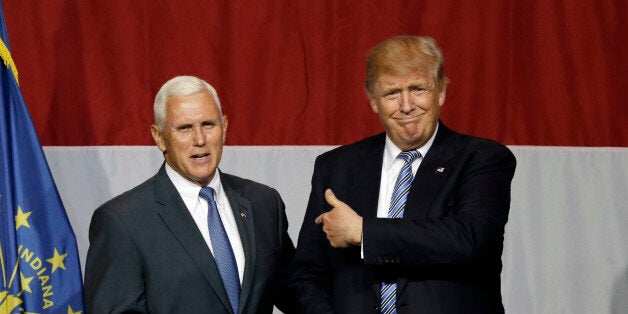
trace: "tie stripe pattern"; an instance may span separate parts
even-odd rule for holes
[[[396,180],[388,212],[387,218],[401,218],[403,217],[405,205],[410,187],[413,179],[411,163],[422,156],[417,150],[411,150],[413,151],[402,152],[396,157],[402,159],[404,163]],[[380,287],[381,297],[381,301],[380,314],[396,314],[396,294],[397,282],[383,282]]]
[[[239,276],[236,262],[232,247],[229,240],[225,229],[220,217],[214,197],[214,189],[210,187],[203,187],[198,195],[208,201],[208,224],[213,253],[220,275],[234,313],[238,313],[238,302],[241,288],[240,285]]]

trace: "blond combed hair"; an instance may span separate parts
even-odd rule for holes
[[[427,71],[431,77],[435,88],[439,91],[445,88],[449,81],[444,73],[442,53],[432,38],[425,36],[397,36],[388,39],[380,43],[371,50],[367,56],[367,62],[365,86],[368,94],[372,95],[378,77],[383,74],[402,75],[412,72],[419,71]]]

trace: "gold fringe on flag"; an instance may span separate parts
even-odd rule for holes
[[[0,56],[5,66],[10,67],[14,75],[15,79],[19,86],[18,73],[18,72],[9,50],[2,39],[0,39]]]

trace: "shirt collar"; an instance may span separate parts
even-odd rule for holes
[[[386,135],[384,151],[383,165],[383,169],[388,170],[392,167],[396,157],[403,151],[395,145],[392,141],[388,135]],[[433,143],[439,128],[439,124],[438,122],[435,131],[430,138],[424,145],[417,149],[423,158],[431,147]]]
[[[166,163],[165,166],[166,172],[168,176],[173,183],[176,188],[183,199],[187,204],[187,201],[197,200],[198,199],[201,186],[197,185],[181,175]],[[215,191],[215,197],[218,201],[220,195],[222,195],[223,191],[220,178],[220,171],[217,169],[214,176],[207,186],[212,187]]]

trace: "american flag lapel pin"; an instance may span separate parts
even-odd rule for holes
[[[444,173],[445,169],[444,167],[439,167],[436,169],[436,173]]]

